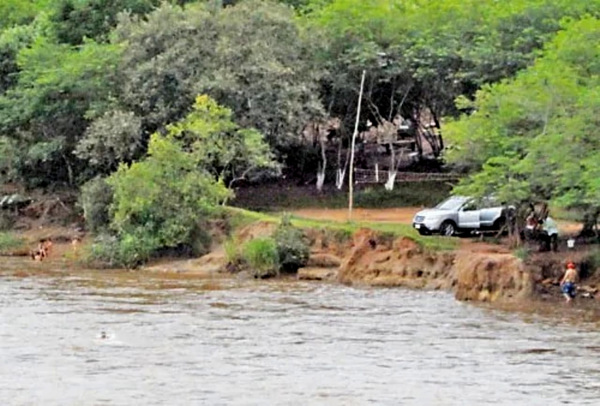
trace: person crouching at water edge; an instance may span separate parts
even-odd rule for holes
[[[563,277],[560,283],[561,290],[567,302],[571,302],[575,296],[576,292],[576,288],[575,284],[578,279],[578,273],[575,265],[572,261],[567,264],[567,268]]]
[[[48,240],[40,240],[37,249],[31,251],[30,255],[33,260],[37,261],[41,261],[49,255],[52,248],[52,242],[49,238]]]

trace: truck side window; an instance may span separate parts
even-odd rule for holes
[[[462,209],[464,211],[472,211],[477,210],[477,207],[475,203],[474,202],[470,202],[466,204],[465,204]]]

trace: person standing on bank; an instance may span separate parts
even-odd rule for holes
[[[576,292],[576,288],[575,284],[578,280],[578,273],[575,265],[572,261],[567,264],[567,268],[563,277],[560,283],[561,290],[567,302],[571,302],[575,296]]]

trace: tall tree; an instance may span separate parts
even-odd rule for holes
[[[447,155],[451,161],[468,167],[474,174],[458,186],[457,192],[478,195],[493,193],[502,200],[515,203],[552,200],[564,206],[582,208],[594,214],[591,221],[595,222],[600,210],[600,185],[597,166],[600,158],[600,139],[597,135],[600,87],[598,58],[600,33],[600,20],[589,17],[578,21],[565,23],[564,28],[546,47],[543,54],[532,67],[518,74],[515,79],[486,87],[478,92],[474,103],[463,100],[464,106],[474,113],[448,125],[447,132],[453,144]]]
[[[101,45],[91,41],[87,42],[79,49],[73,50],[68,46],[54,43],[45,37],[38,37],[29,48],[21,50],[17,59],[20,71],[17,85],[7,90],[0,100],[0,133],[13,138],[22,144],[23,164],[24,176],[34,184],[45,184],[62,179],[72,184],[75,180],[76,172],[73,149],[87,126],[89,116],[104,109],[112,87],[110,82],[120,54],[120,47],[111,45]]]
[[[351,104],[344,102],[351,97],[355,97],[361,70],[366,69],[369,74],[366,96],[367,106],[364,117],[376,122],[380,116],[390,121],[397,113],[420,124],[424,112],[430,113],[435,126],[439,129],[441,116],[458,114],[453,101],[458,96],[463,95],[470,98],[482,86],[513,75],[533,62],[536,52],[559,28],[560,19],[588,14],[599,15],[600,2],[583,0],[509,0],[501,2],[490,0],[447,0],[439,2],[371,0],[336,0],[323,6],[317,1],[313,12],[306,17],[309,26],[323,31],[324,48],[320,56],[329,73],[323,84],[324,105],[332,104],[332,111],[349,123],[354,112]],[[443,143],[435,137],[424,137],[431,141],[433,150],[438,153]]]

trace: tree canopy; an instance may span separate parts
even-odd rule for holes
[[[600,87],[600,69],[599,58],[600,20],[589,16],[581,20],[564,22],[561,30],[547,46],[533,65],[510,79],[485,87],[476,93],[475,101],[462,100],[462,106],[475,112],[447,125],[447,133],[452,145],[447,154],[449,160],[466,166],[475,173],[457,188],[458,192],[480,195],[495,193],[503,200],[513,202],[554,200],[564,206],[597,210],[600,206],[600,172],[597,165],[600,160],[600,138],[597,134]]]
[[[206,95],[197,97],[191,113],[180,122],[170,126],[166,135],[155,133],[151,135],[146,158],[128,165],[122,164],[108,179],[107,183],[112,187],[113,193],[111,228],[118,235],[122,250],[132,249],[135,253],[128,256],[136,260],[144,260],[154,251],[161,248],[195,244],[194,240],[208,214],[232,193],[225,185],[224,178],[233,176],[250,168],[269,167],[274,164],[268,147],[260,133],[252,129],[241,129],[231,121],[231,111],[219,105]]]
[[[270,155],[293,172],[316,148],[303,138],[303,129],[334,118],[341,123],[337,132],[339,153],[353,126],[361,74],[366,71],[365,106],[358,122],[364,130],[368,121],[383,126],[399,116],[414,123],[437,126],[436,137],[427,138],[435,155],[441,155],[446,135],[452,147],[443,157],[476,174],[462,186],[490,183],[509,199],[548,198],[567,205],[593,207],[598,191],[593,164],[595,145],[595,20],[600,17],[600,0],[446,0],[434,2],[421,0],[197,0],[122,0],[5,0],[0,6],[0,173],[4,179],[34,186],[80,185],[97,176],[109,176],[119,165],[142,161],[148,155],[152,134],[167,135],[178,126],[190,125],[203,114],[194,103],[197,94],[206,94],[223,109],[223,118],[235,127],[223,133],[249,156],[258,151],[255,142],[267,140]],[[213,164],[223,181],[231,181],[246,171],[237,158]],[[578,158],[561,161],[557,146]],[[204,143],[221,142],[213,134],[200,137]]]

